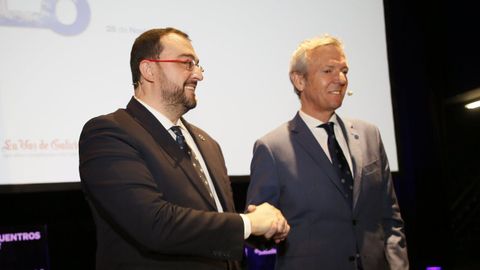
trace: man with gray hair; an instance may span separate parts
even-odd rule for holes
[[[247,196],[247,204],[269,203],[281,210],[291,226],[290,234],[286,240],[278,245],[276,269],[367,269],[409,269],[403,222],[394,189],[388,162],[378,128],[367,122],[340,117],[335,111],[341,106],[348,86],[347,74],[349,70],[342,43],[335,37],[327,35],[302,42],[291,56],[290,79],[300,100],[301,108],[294,118],[261,138],[255,143],[251,169],[251,179]]]

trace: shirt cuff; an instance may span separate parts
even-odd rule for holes
[[[249,218],[244,214],[240,214],[241,217],[243,221],[244,225],[244,239],[247,239],[251,234],[251,223]]]

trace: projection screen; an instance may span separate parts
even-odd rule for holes
[[[248,175],[254,141],[282,123],[291,119],[300,107],[288,77],[288,67],[291,54],[300,41],[325,33],[339,37],[344,43],[350,67],[349,85],[354,94],[346,97],[343,107],[338,112],[341,116],[364,119],[379,126],[392,170],[398,169],[387,59],[383,4],[381,0],[354,1],[350,0],[325,1],[321,0],[242,0],[113,1],[0,0],[0,181],[0,185],[71,182],[79,181],[78,168],[78,138],[84,123],[94,116],[109,113],[126,105],[133,93],[129,63],[129,53],[134,39],[146,29],[173,26],[188,33],[205,70],[204,79],[197,87],[198,107],[184,115],[186,119],[208,131],[221,144],[230,175]]]

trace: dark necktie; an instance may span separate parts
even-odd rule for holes
[[[184,151],[184,152],[188,154],[190,150],[189,149],[188,144],[187,146],[185,138],[179,126],[172,126],[171,129],[175,134],[176,136],[176,141],[180,149]]]
[[[334,122],[328,122],[318,126],[325,129],[328,135],[328,148],[333,165],[340,180],[341,186],[343,187],[344,195],[352,207],[353,184],[353,180],[348,163],[339,144],[335,137],[334,130]]]
[[[176,141],[179,146],[179,148],[185,152],[189,157],[192,162],[193,167],[194,167],[198,175],[201,179],[203,183],[206,187],[208,191],[211,198],[213,198],[213,194],[209,185],[206,177],[197,157],[187,144],[184,136],[179,126],[172,126],[170,129],[175,133],[176,137]]]

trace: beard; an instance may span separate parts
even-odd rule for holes
[[[188,81],[184,82],[182,86],[177,85],[166,77],[162,71],[162,81],[161,94],[163,98],[163,102],[169,107],[179,109],[182,113],[186,113],[191,109],[195,108],[197,104],[196,98],[195,98],[194,94],[191,96],[187,96],[185,88],[187,84],[193,85],[192,84],[196,85],[196,82],[190,82]]]

